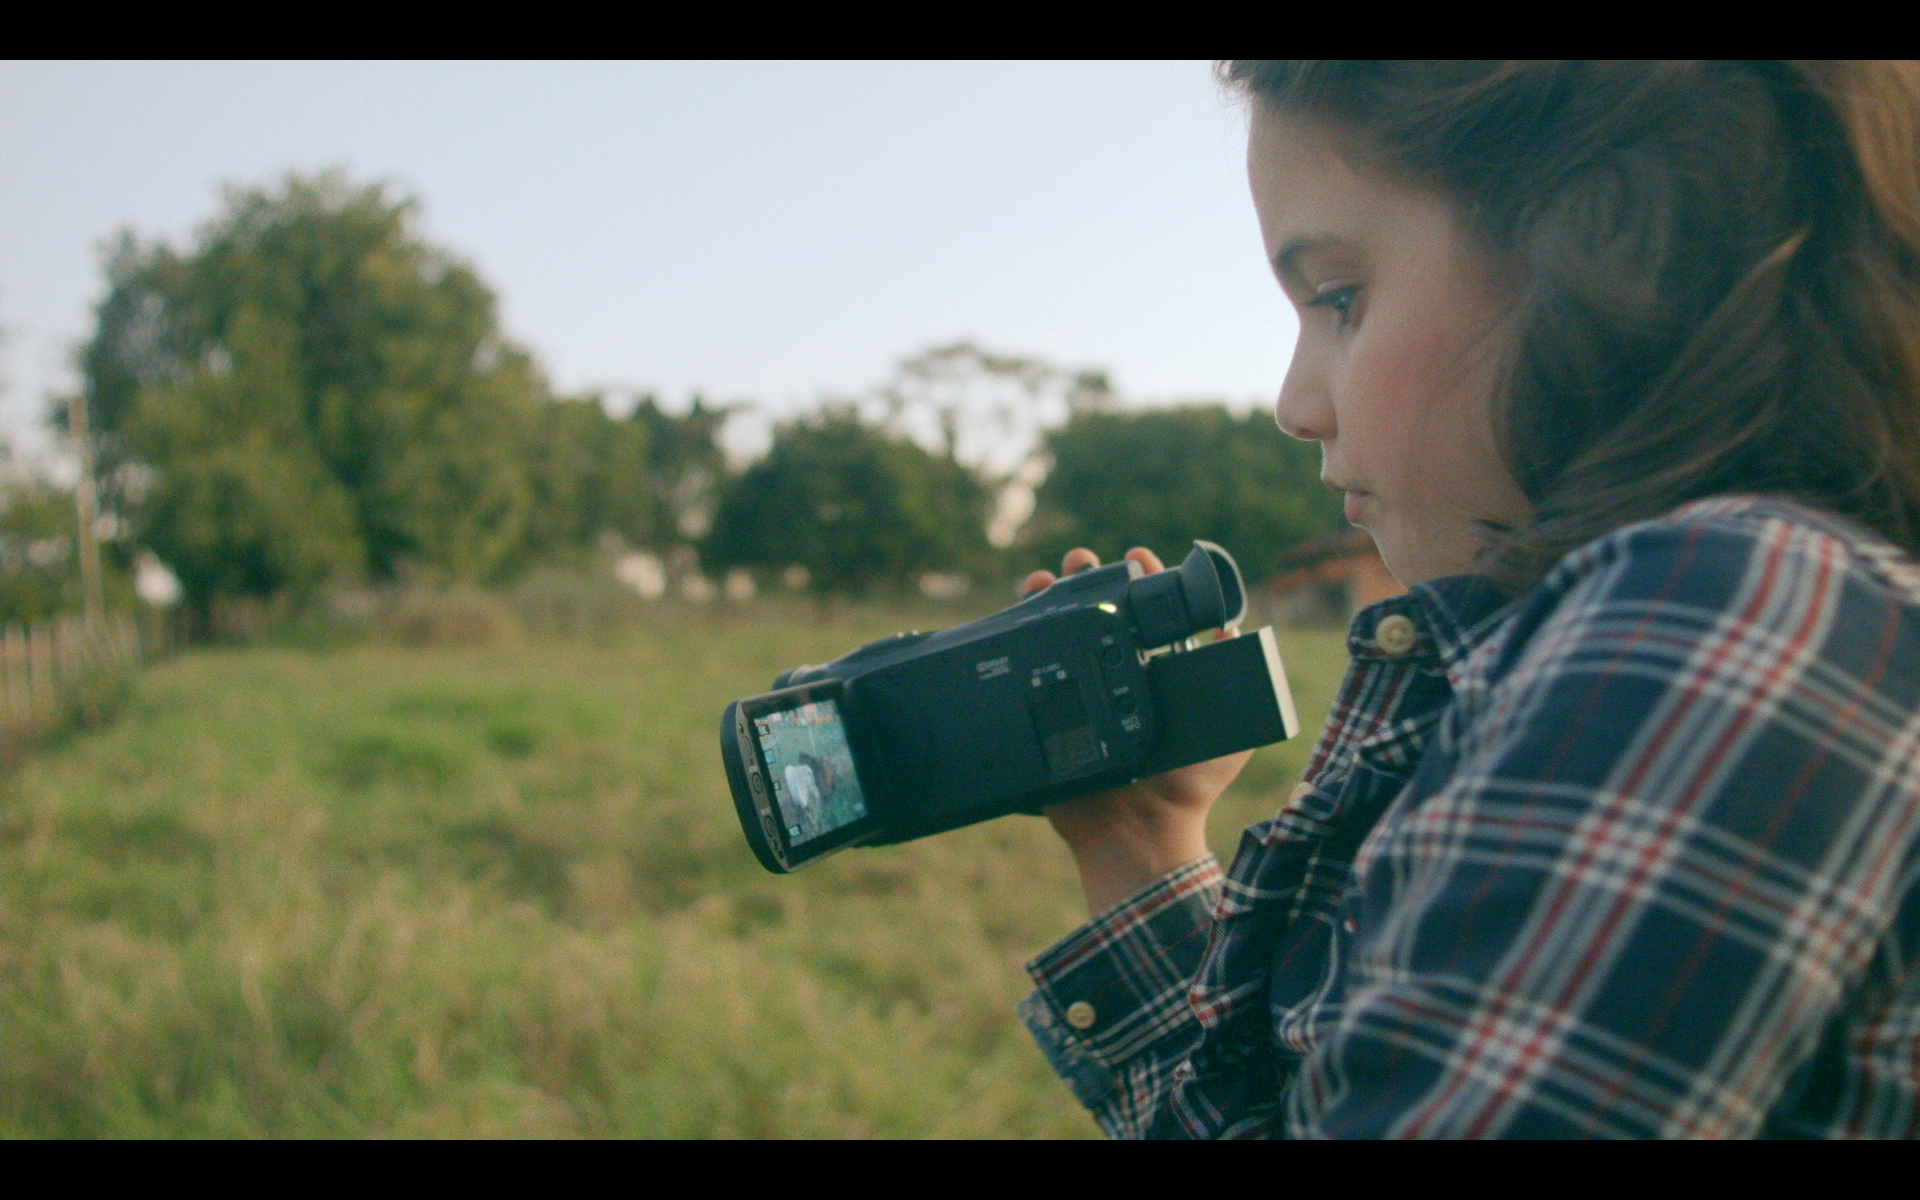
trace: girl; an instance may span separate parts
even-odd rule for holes
[[[1110,1134],[1185,1136],[1903,1136],[1920,1129],[1920,447],[1920,69],[1830,62],[1607,64],[1233,62],[1221,75],[1252,104],[1249,173],[1267,256],[1302,325],[1276,414],[1286,433],[1322,444],[1324,477],[1409,592],[1358,614],[1348,635],[1353,662],[1299,787],[1277,817],[1249,829],[1225,877],[1204,848],[1205,815],[1245,758],[1200,765],[1050,811],[1079,868],[1094,920],[1036,958],[1023,1015],[1049,1058]]]

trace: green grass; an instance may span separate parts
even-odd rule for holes
[[[1086,1136],[1094,1130],[1011,1014],[1026,985],[1022,961],[1084,917],[1069,862],[1041,820],[1015,817],[908,846],[846,853],[792,878],[764,875],[741,844],[717,758],[717,717],[726,699],[763,689],[780,667],[823,659],[915,620],[879,609],[660,609],[648,625],[605,638],[481,649],[196,650],[148,672],[112,724],[32,754],[0,786],[0,1136]],[[1214,845],[1230,855],[1241,824],[1271,813],[1296,777],[1310,735],[1262,752],[1215,816]],[[1332,634],[1282,638],[1304,717],[1317,730],[1345,654]]]

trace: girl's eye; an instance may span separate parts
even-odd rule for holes
[[[1312,300],[1308,302],[1307,307],[1328,309],[1337,314],[1337,327],[1345,330],[1352,322],[1352,311],[1360,284],[1332,288],[1318,295]]]

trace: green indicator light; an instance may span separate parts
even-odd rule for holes
[[[1110,614],[1117,613],[1117,606],[1110,602],[1101,602],[1096,607],[1101,611]]]

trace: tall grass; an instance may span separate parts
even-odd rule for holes
[[[717,762],[717,715],[727,698],[762,689],[781,666],[827,658],[867,638],[927,619],[868,607],[819,612],[770,603],[702,610],[658,609],[645,625],[581,640],[528,640],[496,647],[200,650],[145,675],[114,725],[31,755],[0,787],[0,1136],[1084,1136],[1093,1130],[1011,1015],[1026,986],[1021,961],[1082,918],[1071,868],[1041,821],[1016,817],[904,847],[846,853],[792,878],[765,876],[742,846]],[[1216,818],[1215,841],[1230,852],[1240,823],[1275,807],[1297,771],[1305,739],[1263,752]],[[1284,640],[1304,716],[1318,724],[1343,654],[1336,637],[1306,634]]]

